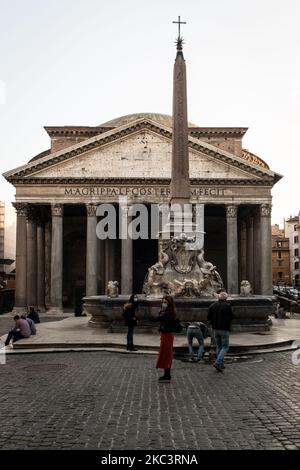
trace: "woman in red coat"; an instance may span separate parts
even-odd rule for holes
[[[156,366],[156,368],[160,368],[164,369],[164,375],[158,379],[160,383],[161,382],[170,382],[171,378],[171,371],[173,355],[174,328],[174,324],[176,317],[175,307],[173,298],[170,296],[164,296],[162,300],[161,309],[158,316],[157,320],[160,321],[160,325],[159,330],[161,334],[160,337],[160,348]]]

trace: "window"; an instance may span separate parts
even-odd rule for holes
[[[283,258],[282,257],[282,253],[280,250],[277,254],[279,259]]]
[[[294,251],[294,256],[297,256],[298,258],[299,254],[299,250],[297,247]]]
[[[295,224],[294,227],[294,231],[297,231],[297,226],[299,225]]]
[[[279,279],[282,279],[283,276],[283,272],[278,272]]]
[[[294,243],[298,243],[298,236],[295,236],[294,239]]]
[[[294,269],[297,270],[299,269],[299,262],[295,262],[294,265]]]
[[[277,247],[282,247],[282,242],[280,241],[277,242]]]

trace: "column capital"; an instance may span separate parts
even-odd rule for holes
[[[203,203],[196,202],[198,203],[193,203],[192,206],[193,215],[200,214],[201,216],[204,206],[205,208],[205,204]]]
[[[87,216],[90,217],[96,217],[97,207],[98,209],[98,204],[94,203],[88,203],[86,204]]]
[[[226,210],[226,214],[227,218],[236,218],[237,216],[237,212],[238,206],[236,205],[227,205],[225,206]]]
[[[37,213],[34,206],[30,205],[29,204],[27,211],[27,219],[28,221],[33,223],[37,223],[38,217],[37,218]]]
[[[260,207],[260,213],[261,217],[271,217],[272,204],[262,204]]]
[[[163,204],[158,204],[159,213],[160,212],[166,214],[168,214],[170,212],[170,208],[168,203],[161,203]]]
[[[62,217],[63,215],[64,209],[64,205],[62,204],[53,204],[52,203],[51,208],[52,217]]]
[[[28,209],[28,204],[26,203],[21,203],[15,202],[13,203],[12,204],[17,212],[17,216],[27,217]]]

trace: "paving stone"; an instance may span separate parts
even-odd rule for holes
[[[159,373],[155,368],[156,356],[131,355],[103,352],[67,353],[12,355],[8,356],[6,365],[0,366],[0,387],[2,398],[0,410],[1,430],[0,449],[129,449],[282,449],[295,450],[300,448],[300,420],[299,389],[293,385],[300,380],[300,366],[292,365],[290,352],[261,355],[262,362],[255,362],[255,356],[249,361],[230,363],[223,374],[219,374],[207,363],[196,369],[193,364],[174,360],[171,384],[158,384]],[[66,367],[53,368],[55,363]]]

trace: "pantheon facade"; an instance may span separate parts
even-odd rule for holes
[[[32,305],[50,313],[58,313],[74,307],[85,295],[104,294],[109,279],[119,281],[121,293],[141,292],[145,276],[149,267],[158,260],[158,239],[98,239],[96,235],[97,217],[97,206],[103,203],[112,203],[118,208],[119,196],[126,196],[129,204],[142,203],[146,205],[168,203],[170,196],[171,157],[172,149],[172,117],[163,114],[141,113],[121,117],[94,127],[70,126],[44,127],[51,140],[51,147],[21,166],[3,175],[16,189],[15,207],[17,214],[16,290],[15,303],[16,310]],[[189,123],[189,154],[191,189],[191,202],[204,204],[205,257],[216,266],[229,293],[238,294],[240,281],[246,279],[251,282],[255,294],[272,295],[271,242],[271,188],[282,177],[270,169],[267,163],[243,147],[242,140],[248,128],[232,127],[205,128]]]

